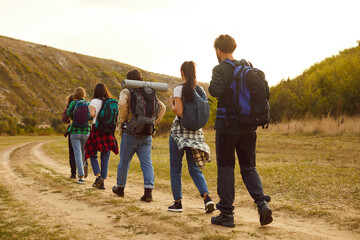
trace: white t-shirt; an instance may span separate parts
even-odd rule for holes
[[[180,86],[175,87],[173,93],[173,97],[178,97],[182,98],[182,93],[183,85],[178,85]],[[203,90],[203,89],[199,84],[198,86]]]
[[[182,91],[183,85],[178,85],[180,86],[175,87],[173,93],[173,97],[177,97],[181,98],[182,96]]]
[[[177,97],[181,98],[182,97],[182,93],[183,85],[178,85],[180,86],[175,87],[173,93],[173,97]],[[178,120],[178,115],[177,117],[176,115],[174,120]]]
[[[173,97],[177,97],[181,98],[182,94],[182,89],[183,85],[179,85],[181,86],[176,86],[178,87],[174,88],[174,92]],[[178,120],[178,118],[176,115],[174,121]],[[201,87],[200,85],[201,89],[205,90]]]
[[[95,124],[96,123],[97,117],[102,106],[102,100],[95,98],[96,99],[92,99],[90,103],[90,106],[95,107],[96,113],[95,111],[95,115],[93,119],[93,124]]]
[[[180,86],[175,87],[173,93],[173,97],[177,97],[182,98],[182,93],[183,85],[178,85]],[[178,120],[178,116],[176,116],[174,120]],[[200,86],[200,87],[202,90],[204,89]]]

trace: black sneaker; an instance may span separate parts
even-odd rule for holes
[[[212,217],[211,219],[211,223],[217,225],[219,225],[227,227],[235,227],[234,220],[234,219],[233,215],[226,215],[222,213],[220,215],[216,217]]]
[[[124,188],[122,187],[113,186],[112,190],[114,194],[115,193],[117,196],[121,197],[124,197]]]
[[[96,188],[101,189],[105,189],[104,182],[101,183],[103,184],[101,184]]]
[[[88,174],[88,162],[86,161],[85,160],[83,164],[84,166],[84,177],[87,178]]]
[[[76,179],[76,174],[71,174],[70,178],[72,179]]]
[[[182,210],[183,212],[182,205],[181,201],[176,202],[175,200],[174,204],[168,207],[168,211],[175,212],[182,212]]]
[[[215,205],[213,201],[212,200],[209,195],[207,195],[204,201],[205,207],[205,212],[207,213],[211,213],[215,211]]]
[[[265,202],[265,200],[258,203],[257,204],[258,208],[258,212],[260,216],[260,222],[262,226],[265,225],[270,224],[273,220],[272,215],[272,211],[269,207],[266,200]]]
[[[100,176],[96,178],[95,181],[92,186],[94,187],[98,187],[102,184],[103,184],[104,181],[102,177]]]

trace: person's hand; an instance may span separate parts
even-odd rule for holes
[[[172,95],[169,99],[169,104],[172,105],[174,104],[174,97]]]

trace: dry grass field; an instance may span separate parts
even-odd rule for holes
[[[330,136],[339,135],[360,135],[360,116],[350,117],[343,116],[336,119],[329,117],[325,117],[320,119],[316,119],[311,117],[306,118],[302,120],[297,120],[285,121],[281,123],[277,124],[272,124],[268,131],[273,133],[288,134],[313,135],[317,134],[324,135],[332,135]]]
[[[1,156],[0,173],[0,239],[170,239],[268,239],[360,239],[360,135],[357,127],[358,119],[351,126],[354,130],[342,127],[351,120],[345,118],[342,123],[327,126],[325,122],[313,123],[314,129],[307,130],[309,123],[293,122],[271,126],[266,130],[258,129],[257,154],[257,167],[263,183],[265,193],[272,196],[271,206],[274,214],[274,223],[262,228],[258,222],[256,209],[242,181],[239,166],[236,167],[235,229],[228,229],[210,224],[210,218],[219,213],[207,214],[203,213],[203,203],[187,171],[186,161],[183,161],[183,202],[184,212],[180,214],[169,213],[166,208],[173,202],[170,187],[168,142],[167,135],[154,138],[152,156],[155,172],[156,188],[153,193],[154,201],[150,203],[144,203],[139,200],[143,192],[142,175],[138,159],[134,157],[129,171],[128,184],[125,190],[125,198],[118,198],[111,192],[111,188],[116,182],[116,171],[119,157],[112,154],[109,165],[109,176],[105,183],[106,189],[103,191],[90,187],[94,180],[90,166],[86,186],[76,185],[73,180],[69,179],[70,173],[67,156],[67,140],[62,137],[0,137],[0,152]],[[216,164],[214,131],[206,131],[206,139],[211,148],[213,161],[205,166],[204,172],[211,195],[215,201],[219,200],[216,191]]]

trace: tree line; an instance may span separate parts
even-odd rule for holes
[[[306,70],[299,76],[293,79],[282,80],[278,85],[270,88],[270,94],[271,122],[278,122],[283,120],[303,118],[305,116],[310,116],[318,118],[326,116],[338,117],[342,115],[352,116],[360,114],[360,41],[358,41],[358,46],[353,48],[347,49],[342,51],[337,55],[329,57]]]

